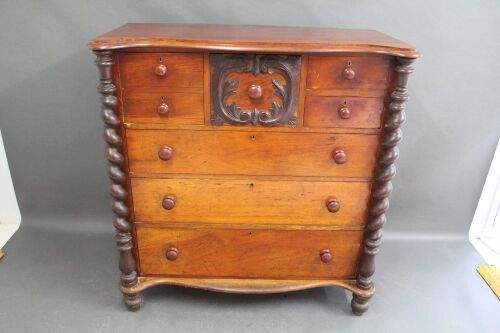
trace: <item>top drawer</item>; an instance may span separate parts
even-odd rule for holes
[[[121,83],[123,88],[132,87],[172,87],[195,88],[203,88],[203,54],[177,53],[120,53],[119,58]]]
[[[312,89],[351,89],[355,88],[364,89],[385,89],[389,81],[390,58],[385,56],[346,57],[310,56],[309,61],[307,79],[307,88]]]

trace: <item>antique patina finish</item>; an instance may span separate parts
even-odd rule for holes
[[[412,62],[421,54],[413,47],[376,31],[284,27],[164,24],[128,24],[91,41],[88,46],[97,56],[96,63],[100,71],[100,91],[111,182],[111,192],[121,271],[120,288],[130,310],[138,310],[143,303],[142,290],[160,284],[178,285],[231,293],[274,293],[329,286],[341,287],[353,292],[352,309],[357,316],[364,313],[374,292],[374,257],[378,253],[398,154],[397,145],[401,138],[400,126],[405,121],[404,104],[408,97],[407,82]]]

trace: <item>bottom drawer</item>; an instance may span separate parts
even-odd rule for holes
[[[203,277],[264,278],[306,278],[354,278],[357,272],[357,266],[362,240],[362,231],[300,230],[233,229],[214,228],[210,229],[194,228],[158,228],[147,226],[137,226],[137,240],[141,275],[157,275]]]

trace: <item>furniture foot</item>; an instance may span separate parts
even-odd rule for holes
[[[132,294],[124,294],[124,301],[129,311],[136,311],[140,309],[142,307],[143,303],[144,302],[142,293],[136,293]]]
[[[360,316],[366,312],[368,310],[369,306],[369,302],[372,296],[367,297],[359,295],[360,294],[353,293],[353,297],[351,303],[351,308],[354,315]]]

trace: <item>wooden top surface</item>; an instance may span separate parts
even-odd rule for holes
[[[145,47],[162,47],[188,49],[216,51],[258,52],[281,53],[318,53],[341,52],[365,52],[386,54],[412,58],[419,57],[420,53],[411,45],[407,44],[375,30],[362,30],[298,27],[258,26],[218,25],[194,24],[152,24],[130,23],[103,35],[97,37],[87,45],[89,49],[98,50]]]

